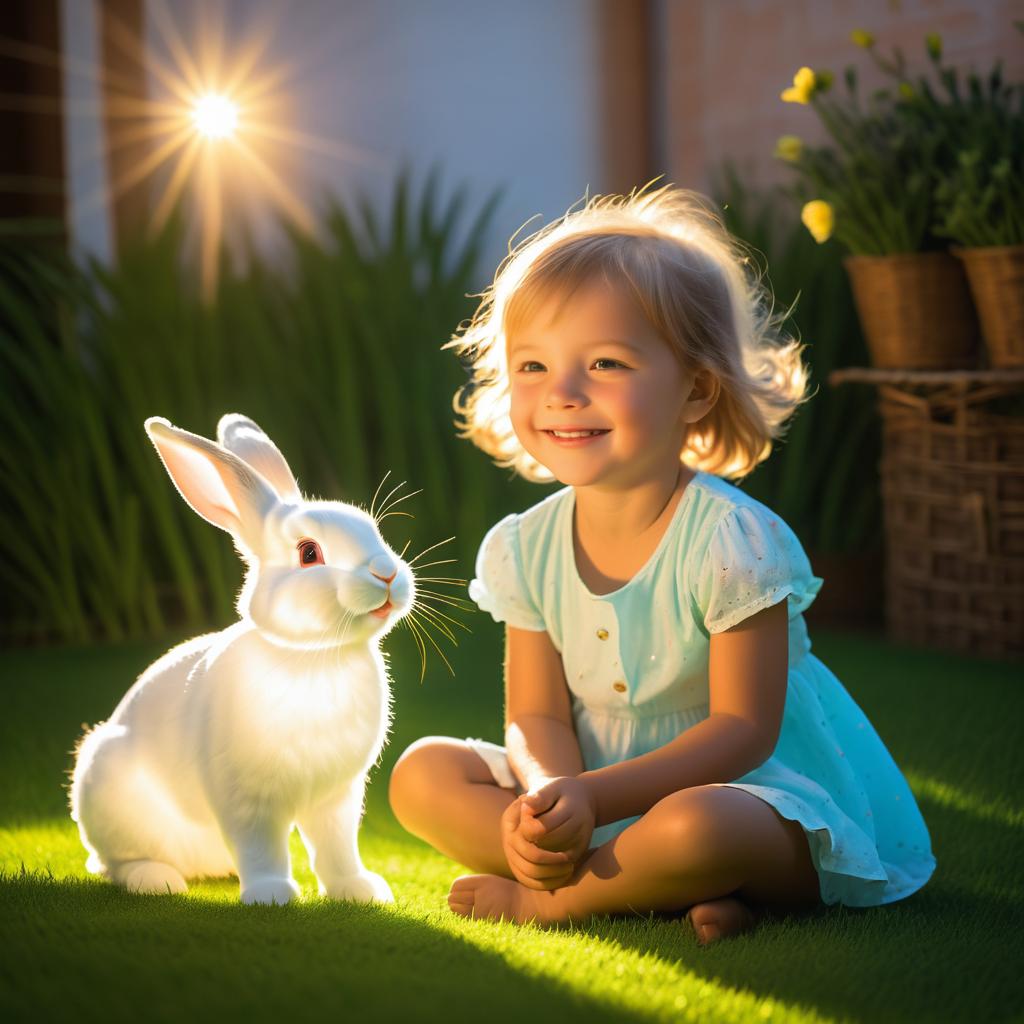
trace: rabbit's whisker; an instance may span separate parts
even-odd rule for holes
[[[327,662],[329,657],[336,649],[335,644],[338,639],[338,631],[340,627],[340,623],[335,622],[330,624],[322,631],[318,641],[318,646],[313,661],[313,669],[314,673],[319,673],[321,669]],[[321,643],[329,632],[331,636],[330,644],[325,646]]]
[[[448,668],[453,677],[455,675],[451,665],[447,658],[430,633],[426,628],[426,622],[420,622],[419,624],[422,629],[425,637],[432,645],[438,653]],[[409,615],[414,616],[415,612],[411,610]]]
[[[411,559],[408,564],[411,565],[415,564],[418,559],[429,552],[455,539],[454,535],[453,535],[424,549]]]
[[[421,604],[416,604],[416,611],[420,613],[425,617],[424,622],[429,622],[432,624],[456,646],[458,645],[456,637],[449,627],[442,621],[438,618],[436,613],[431,609]]]
[[[447,605],[461,611],[470,611],[474,607],[471,603],[462,599],[434,593],[433,592],[422,589],[418,591],[418,597],[422,597],[423,600]]]
[[[448,615],[433,607],[421,605],[419,607],[420,611],[431,616],[433,621],[440,627],[443,622],[462,629],[468,634],[472,635],[472,629],[462,622]],[[458,643],[453,634],[452,639],[453,645],[458,646]]]
[[[380,513],[387,505],[392,496],[396,494],[406,482],[403,480],[388,493],[381,503],[381,507],[377,514],[379,520]]]
[[[412,492],[411,492],[396,499],[389,505],[385,504],[387,511],[386,513],[383,505],[381,512],[380,519],[384,519],[385,515],[390,513],[390,510],[400,503],[423,492],[421,488]]]
[[[385,473],[377,487],[371,500],[369,512],[370,516],[376,520],[376,517],[374,511],[376,500],[384,483],[391,472],[389,468]]]
[[[399,555],[399,559],[403,558],[411,543],[411,539],[408,539],[403,547],[403,548]]]
[[[422,586],[417,592],[417,597],[429,598],[434,604],[446,604],[453,608],[458,608],[462,611],[472,611],[473,605],[463,597],[457,597],[453,594],[439,594]]]
[[[396,516],[404,516],[415,519],[414,515],[405,511],[393,511],[389,510],[378,517],[378,521],[377,519],[378,524],[388,517],[393,515]]]
[[[446,592],[445,593],[433,591],[432,589],[421,586],[419,586],[416,591],[429,594],[439,597],[443,597],[454,602],[460,602],[468,607],[472,607],[472,603],[468,599],[458,595]],[[426,582],[418,579],[417,583]]]
[[[417,582],[422,582],[443,583],[449,585],[465,585],[468,581],[463,579],[448,577],[421,577],[417,577]]]
[[[457,561],[454,557],[450,559],[444,559],[424,564],[416,568],[423,569],[434,566],[453,563]]]
[[[340,650],[339,645],[343,638],[341,634],[345,624],[344,615],[340,620],[328,623],[317,638],[317,647],[313,662],[313,672],[319,672],[326,664],[332,656],[337,657]],[[332,635],[329,643],[325,645],[322,643],[328,635]]]
[[[323,642],[330,633],[332,638],[336,638],[337,622],[329,622],[324,628],[317,639],[313,661],[313,665],[314,671],[319,671],[321,663],[325,660],[326,652]]]
[[[342,621],[344,628],[339,644],[343,644],[347,638],[349,630],[349,628],[356,616],[355,612],[349,609]]]
[[[421,674],[420,681],[422,685],[425,674],[426,660],[426,650],[415,624],[409,615],[401,621],[406,625],[414,639],[420,652],[421,662]]]

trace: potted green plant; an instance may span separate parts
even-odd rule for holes
[[[820,249],[796,220],[790,198],[778,187],[763,191],[751,189],[731,160],[715,170],[712,193],[730,231],[746,245],[758,270],[768,278],[777,308],[788,311],[781,329],[808,344],[806,357],[813,393],[789,427],[783,444],[739,484],[745,492],[779,512],[799,535],[816,574],[827,581],[808,613],[809,624],[844,628],[881,626],[884,600],[884,556],[882,508],[876,470],[881,452],[881,428],[873,393],[865,388],[827,387],[829,374],[840,367],[863,363],[868,356],[838,246]]]
[[[918,368],[963,368],[975,365],[979,331],[962,266],[949,253],[946,241],[935,233],[934,169],[953,161],[946,135],[904,110],[914,99],[910,85],[903,80],[904,58],[898,49],[893,67],[900,80],[895,89],[878,89],[862,100],[855,67],[845,69],[845,94],[832,89],[833,74],[802,67],[780,98],[813,107],[830,139],[825,145],[807,145],[794,135],[778,140],[775,156],[786,161],[797,175],[796,197],[802,204],[802,220],[820,244],[833,238],[848,251],[845,261],[872,362],[879,367]],[[874,54],[874,38],[867,32],[854,32],[853,42]]]
[[[1024,83],[1004,83],[1000,61],[985,79],[972,71],[962,85],[955,69],[941,66],[942,44],[937,34],[928,38],[928,51],[943,91],[941,97],[922,79],[907,114],[916,113],[924,121],[943,125],[956,159],[935,174],[935,233],[953,241],[952,252],[965,266],[990,363],[993,367],[1024,367]],[[1016,22],[1017,30],[1024,32],[1024,22]]]

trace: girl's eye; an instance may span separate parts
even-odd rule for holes
[[[309,539],[304,539],[298,543],[297,547],[300,557],[300,566],[308,566],[320,564],[324,564],[323,556],[319,545],[316,541]]]
[[[607,358],[602,358],[595,361],[594,366],[598,369],[612,369],[623,368],[624,365],[616,360]]]
[[[544,365],[536,361],[526,361],[519,368],[521,372],[525,372],[529,373],[536,372],[540,372],[544,370]]]

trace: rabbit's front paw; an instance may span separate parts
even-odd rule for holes
[[[286,878],[263,878],[255,881],[245,887],[241,894],[241,899],[244,904],[274,904],[283,905],[299,898],[302,892],[294,880]]]
[[[394,897],[386,880],[378,874],[364,869],[358,873],[335,880],[328,884],[320,883],[319,888],[320,894],[338,900],[348,900],[364,903],[394,903]]]

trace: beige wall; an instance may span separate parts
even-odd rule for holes
[[[669,39],[663,75],[667,112],[663,156],[669,179],[682,186],[707,190],[709,171],[727,157],[734,158],[750,185],[761,186],[791,178],[772,155],[776,139],[783,134],[796,134],[810,142],[823,137],[817,118],[810,106],[782,102],[778,97],[801,65],[834,71],[837,87],[845,91],[841,73],[849,63],[857,66],[862,95],[887,81],[868,56],[850,42],[850,32],[857,27],[873,32],[884,56],[896,45],[902,48],[912,69],[925,70],[924,34],[933,31],[942,34],[946,61],[966,70],[972,65],[986,75],[997,57],[1004,58],[1004,73],[1019,82],[1024,76],[1024,37],[1013,28],[1014,19],[1024,19],[1024,0],[821,0],[701,0],[666,0],[662,15]]]

